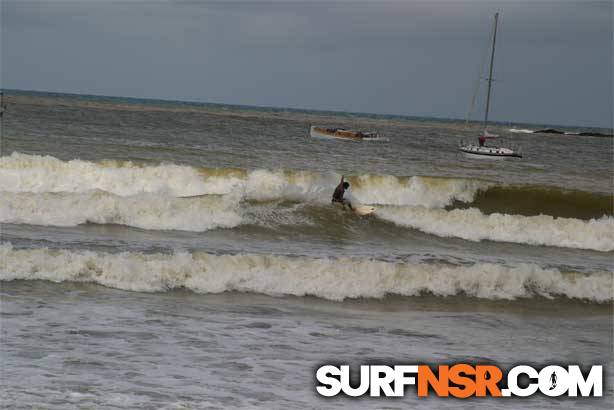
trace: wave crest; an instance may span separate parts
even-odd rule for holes
[[[189,198],[180,198],[151,194],[145,194],[123,197],[99,191],[75,194],[69,193],[45,193],[33,195],[28,193],[3,193],[0,202],[0,222],[7,223],[60,226],[75,226],[87,223],[124,225],[144,229],[196,231],[200,232],[216,228],[230,228],[239,225],[242,219],[237,210],[238,204],[233,198],[226,196],[208,196]]]
[[[0,222],[63,226],[73,226],[84,223],[119,224],[146,229],[168,229],[202,231],[217,228],[229,228],[244,224],[258,224],[271,227],[281,224],[298,225],[312,224],[311,212],[328,205],[339,175],[307,171],[198,168],[176,164],[142,165],[119,161],[92,162],[79,160],[63,161],[53,157],[14,153],[0,158]],[[352,196],[359,202],[378,206],[375,216],[393,223],[443,237],[456,237],[473,241],[486,240],[609,251],[614,250],[614,219],[611,215],[611,196],[585,192],[560,190],[555,188],[496,185],[487,181],[423,176],[403,177],[388,175],[349,176]],[[315,207],[293,206],[287,202],[303,205],[312,203]],[[264,202],[269,208],[255,209]]]
[[[233,169],[199,168],[176,164],[140,165],[130,162],[113,161],[93,162],[79,160],[63,161],[53,157],[14,153],[9,156],[0,157],[0,186],[2,191],[39,193],[54,192],[70,192],[75,193],[96,190],[108,192],[120,196],[128,196],[146,193],[155,193],[178,197],[214,194],[220,195],[233,193],[240,195],[247,200],[263,201],[270,200],[290,200],[328,203],[340,176],[336,174],[281,170],[275,171],[258,169],[249,171]],[[455,201],[470,202],[478,190],[486,188],[490,184],[483,181],[463,179],[427,177],[399,177],[387,175],[362,175],[348,178],[352,186],[352,193],[360,202],[374,204],[407,205],[420,205],[430,207],[445,207]]]
[[[614,217],[607,217],[586,221],[570,218],[557,218],[547,215],[529,216],[500,214],[496,213],[486,215],[474,208],[464,209],[456,209],[448,211],[440,209],[430,209],[422,207],[384,207],[376,210],[377,216],[401,226],[414,228],[427,233],[443,237],[455,237],[473,241],[487,240],[520,243],[534,245],[542,245],[608,251],[614,250]]]
[[[613,301],[612,272],[606,272],[587,275],[576,273],[563,273],[556,269],[545,269],[532,264],[522,264],[510,267],[502,265],[483,263],[467,266],[459,266],[428,264],[406,264],[346,258],[334,259],[317,259],[254,254],[216,255],[201,252],[165,254],[122,253],[116,254],[87,251],[36,249],[15,250],[10,244],[0,245],[0,280],[36,280],[90,282],[125,290],[151,292],[183,288],[202,293],[218,293],[228,291],[252,292],[273,295],[315,296],[338,301],[348,298],[381,298],[389,294],[408,296],[416,296],[427,293],[439,296],[464,295],[488,299],[506,299],[561,296],[583,299],[601,303]]]

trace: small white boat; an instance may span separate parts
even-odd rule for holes
[[[341,128],[330,128],[315,126],[310,126],[310,137],[318,139],[333,139],[353,141],[378,141],[383,142],[389,140],[386,138],[380,137],[377,132],[372,132],[354,131]]]
[[[488,133],[488,121],[493,74],[493,67],[497,32],[497,28],[499,13],[496,13],[494,17],[494,25],[492,43],[488,81],[487,95],[485,107],[485,113],[483,125],[484,127],[483,133],[478,138],[478,144],[466,144],[460,140],[459,150],[469,157],[474,158],[496,159],[511,158],[523,158],[519,149],[515,149],[503,147],[494,147],[486,145],[486,140],[494,139],[498,136]],[[527,130],[519,130],[515,131],[509,130],[513,132],[523,132]]]
[[[471,144],[464,144],[461,140],[461,144],[459,148],[467,157],[474,158],[496,159],[500,159],[508,157],[522,158],[522,154],[518,150],[514,150],[510,148],[501,147],[497,147],[483,146]]]

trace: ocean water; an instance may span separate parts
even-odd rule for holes
[[[11,92],[6,97],[0,144],[0,237],[2,406],[8,408],[267,408],[493,408],[491,400],[418,399],[410,394],[402,399],[322,399],[316,393],[315,369],[322,364],[477,362],[511,366],[518,363],[552,363],[605,364],[608,377],[612,370],[614,281],[613,140],[608,138],[513,133],[502,124],[492,127],[505,143],[523,146],[523,160],[493,161],[467,159],[457,153],[458,140],[475,138],[477,128],[449,121],[35,93]],[[312,140],[306,135],[310,124],[379,130],[391,142],[377,143]],[[614,385],[606,376],[606,398],[557,401],[541,397],[496,403],[508,408],[611,408]],[[377,207],[375,214],[363,218],[330,205],[330,197],[342,174],[349,180],[354,199]]]

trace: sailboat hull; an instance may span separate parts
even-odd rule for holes
[[[460,146],[459,150],[465,154],[468,158],[493,159],[518,158],[522,158],[522,154],[518,152],[508,148],[500,147],[490,147],[471,145]]]
[[[337,128],[327,128],[315,126],[310,126],[310,137],[318,139],[332,139],[350,141],[387,141],[387,139],[381,137],[375,132],[368,132],[354,131]]]
[[[331,139],[349,141],[361,141],[363,138],[357,135],[355,132],[343,130],[330,130],[322,127],[318,127],[312,126],[310,130],[310,137],[318,139]]]

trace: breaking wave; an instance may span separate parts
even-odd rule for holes
[[[428,264],[404,264],[361,259],[317,259],[254,254],[216,255],[202,252],[165,254],[122,253],[116,254],[86,251],[52,250],[44,248],[16,250],[8,243],[0,247],[0,279],[5,281],[14,280],[45,280],[57,282],[89,282],[120,289],[146,292],[165,291],[178,288],[186,288],[199,293],[218,293],[228,291],[252,292],[273,295],[315,296],[337,301],[347,298],[381,298],[387,295],[417,296],[423,294],[442,296],[461,295],[489,299],[506,299],[559,296],[582,299],[600,303],[613,301],[612,272],[586,274],[547,269],[531,264],[512,266],[485,263],[463,266]]]
[[[557,218],[547,215],[528,216],[500,214],[484,214],[475,208],[446,210],[440,209],[430,209],[422,207],[382,207],[375,212],[381,218],[402,226],[414,228],[427,233],[443,237],[455,237],[473,241],[487,240],[520,243],[532,245],[540,245],[608,251],[614,250],[614,217],[604,217],[587,221],[569,218]]]
[[[74,194],[70,193],[43,193],[34,195],[29,193],[3,193],[0,202],[0,222],[8,223],[58,226],[75,226],[86,223],[123,225],[152,230],[180,230],[201,232],[216,228],[229,228],[239,225],[242,219],[237,210],[237,203],[232,198],[221,196],[206,196],[190,198],[178,198],[153,194],[143,194],[125,197],[99,191]]]
[[[340,176],[332,173],[318,173],[306,171],[268,170],[253,170],[202,168],[171,164],[151,165],[141,165],[130,162],[114,161],[91,162],[79,160],[63,161],[53,157],[14,153],[9,156],[0,157],[0,190],[7,192],[28,192],[32,193],[105,191],[120,196],[127,196],[149,193],[180,197],[214,194],[220,195],[234,193],[241,195],[243,199],[256,201],[279,200],[307,201],[328,203],[333,189],[338,183]],[[436,207],[445,207],[455,201],[470,202],[478,191],[492,185],[485,181],[462,179],[426,177],[399,177],[387,175],[362,175],[348,178],[352,185],[352,194],[361,202],[372,204],[405,205]]]
[[[200,168],[173,164],[146,165],[123,161],[92,162],[79,160],[63,161],[54,157],[14,153],[0,158],[0,222],[22,224],[72,226],[88,223],[125,225],[144,229],[202,231],[253,224],[266,226],[319,224],[337,226],[336,222],[321,216],[340,177],[336,174],[305,171]],[[351,183],[351,195],[359,202],[378,206],[374,218],[368,219],[371,224],[381,223],[380,219],[442,237],[456,237],[473,241],[486,240],[609,251],[614,250],[614,221],[611,195],[565,190],[550,187],[498,185],[488,181],[468,179],[418,176],[402,177],[387,175],[360,175],[347,177]]]
[[[146,165],[125,161],[110,160],[95,162],[77,160],[63,161],[54,157],[15,153],[0,158],[0,190],[7,192],[28,192],[32,193],[105,191],[120,196],[128,196],[147,193],[181,197],[214,194],[221,195],[234,193],[246,200],[262,201],[275,200],[288,200],[327,203],[341,175],[303,171],[279,170],[247,170],[228,168],[201,168],[174,164]],[[419,206],[439,208],[469,204],[489,213],[493,212],[529,215],[548,214],[554,216],[574,217],[587,219],[614,214],[613,195],[567,190],[551,187],[500,185],[488,181],[472,179],[417,176],[403,177],[388,175],[367,175],[349,176],[353,194],[359,202],[376,205]]]

